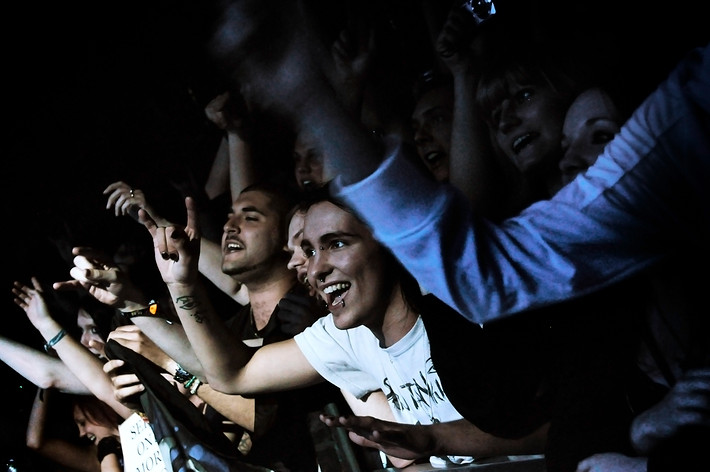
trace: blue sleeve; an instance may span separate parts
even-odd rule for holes
[[[710,155],[710,49],[706,47],[691,51],[659,88],[645,100],[592,167],[549,200],[536,203],[517,216],[496,225],[472,214],[464,197],[451,186],[434,183],[412,164],[403,146],[393,146],[378,170],[364,180],[345,187],[334,181],[334,188],[372,228],[376,237],[391,250],[424,287],[473,322],[480,323],[525,310],[581,296],[619,281],[678,250],[703,250],[710,234],[710,214],[708,190]]]

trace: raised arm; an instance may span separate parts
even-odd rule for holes
[[[185,201],[187,212],[187,227],[158,227],[144,211],[139,213],[140,220],[150,233],[154,243],[156,263],[173,301],[177,315],[198,358],[202,364],[207,381],[215,390],[241,394],[274,391],[309,385],[323,380],[306,360],[294,341],[290,340],[261,347],[252,358],[248,348],[227,329],[223,321],[214,310],[198,275],[198,263],[200,247],[200,238],[194,203],[188,196]]]
[[[116,216],[122,216],[127,215],[137,219],[137,211],[141,208],[148,212],[155,221],[163,225],[167,225],[171,223],[162,217],[149,203],[146,198],[145,193],[140,189],[135,189],[128,184],[122,181],[117,181],[110,184],[104,189],[103,194],[107,196],[106,210],[113,210]]]
[[[217,287],[241,305],[247,304],[249,300],[247,288],[221,271],[221,248],[219,242],[202,238],[201,258],[199,268],[201,273]],[[133,188],[120,180],[111,184],[104,190],[104,194],[108,195],[106,209],[114,209],[116,216],[129,215],[138,221],[137,209],[144,209],[159,226],[169,226],[173,224],[160,216],[147,201],[142,190]],[[95,252],[87,248],[75,250],[73,254],[89,257],[94,261],[106,264],[111,264],[105,257],[99,258]],[[232,167],[228,170],[229,163],[224,161],[225,167],[224,172],[231,172]],[[235,185],[242,186],[244,182]]]
[[[90,394],[89,388],[75,376],[62,360],[12,339],[0,335],[0,360],[38,387],[42,389],[54,388],[66,393],[81,394]]]
[[[100,252],[88,247],[75,247],[72,251],[75,256],[74,261],[75,266],[69,271],[74,280],[53,283],[56,290],[84,289],[101,302],[117,309],[130,318],[131,322],[138,326],[165,352],[195,374],[202,374],[202,368],[189,343],[181,325],[169,322],[165,307],[161,307],[159,303],[152,304],[150,297],[131,281],[127,274]],[[154,307],[155,313],[151,313],[151,304]]]
[[[370,131],[361,125],[359,116],[355,116],[341,104],[327,74],[334,69],[328,45],[322,43],[309,29],[312,19],[299,2],[249,1],[230,4],[217,27],[212,44],[214,55],[233,71],[248,92],[245,97],[249,105],[278,114],[293,123],[296,131],[303,128],[321,139],[323,154],[334,159],[332,168],[338,170],[348,183],[364,178],[377,168],[382,156],[376,141],[372,139]],[[273,26],[282,34],[275,36],[267,33]],[[243,28],[243,24],[249,24],[250,28]]]
[[[257,180],[257,172],[254,160],[251,144],[252,123],[242,96],[232,92],[225,92],[213,98],[205,108],[205,113],[209,120],[226,133],[220,148],[222,152],[226,151],[226,160],[224,155],[217,156],[210,171],[205,188],[219,180],[227,184],[226,188],[230,193],[231,201],[235,200],[243,189]],[[213,193],[217,190],[213,189]]]
[[[675,249],[704,250],[707,237],[708,166],[708,126],[710,82],[710,48],[706,45],[691,52],[637,110],[591,168],[548,201],[539,202],[497,226],[472,213],[468,201],[445,187],[431,185],[404,155],[383,161],[383,154],[338,104],[319,70],[324,59],[303,31],[296,7],[270,11],[274,15],[255,15],[276,4],[266,1],[232,3],[216,34],[217,56],[236,73],[234,77],[253,88],[251,99],[270,109],[276,108],[323,138],[324,151],[339,173],[335,186],[341,196],[371,225],[377,238],[389,248],[422,285],[471,321],[480,323],[587,294],[639,272]],[[272,54],[262,54],[271,44],[261,21],[277,22],[286,39],[280,38]],[[239,28],[243,20],[253,28]]]
[[[71,336],[66,334],[66,330],[51,315],[44,299],[42,288],[36,278],[32,278],[33,289],[19,282],[14,283],[13,291],[15,303],[23,309],[34,326],[46,340],[46,348],[55,350],[59,357],[81,382],[85,384],[94,395],[109,405],[123,418],[127,418],[133,412],[115,399],[110,379],[103,372],[103,362]]]
[[[249,299],[248,290],[246,286],[240,283],[230,276],[221,271],[221,244],[217,242],[211,241],[205,238],[201,238],[200,247],[200,254],[198,267],[200,272],[218,288],[242,306],[249,303]]]
[[[452,74],[454,90],[454,102],[451,135],[449,182],[467,197],[474,211],[487,215],[497,208],[504,195],[501,191],[502,181],[493,149],[490,143],[487,127],[476,107],[476,88],[478,76],[476,60],[480,39],[477,35],[480,23],[470,11],[456,3],[452,7],[437,39],[436,49],[442,61]]]

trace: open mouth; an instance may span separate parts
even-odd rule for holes
[[[224,249],[224,253],[230,252],[234,252],[239,251],[244,249],[244,248],[243,244],[239,241],[235,239],[230,239],[225,242]]]
[[[429,166],[433,166],[440,162],[444,158],[444,154],[442,152],[434,151],[426,154],[425,155],[425,161]]]
[[[337,283],[328,286],[323,289],[325,300],[329,308],[331,308],[339,304],[344,304],[344,297],[347,292],[351,286],[351,284],[347,282]]]
[[[528,145],[537,137],[537,133],[527,133],[527,134],[520,136],[514,140],[512,147],[515,154],[519,154],[523,148],[524,148]]]
[[[315,181],[308,179],[307,179],[299,181],[302,188],[307,190],[316,187],[317,185]]]

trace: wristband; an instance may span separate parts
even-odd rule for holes
[[[46,343],[44,345],[44,350],[47,352],[55,346],[66,334],[66,333],[65,329],[61,329],[57,334]]]
[[[176,381],[184,384],[193,378],[194,376],[185,370],[180,365],[178,363],[175,372],[173,376]]]
[[[195,379],[195,380],[190,389],[190,391],[189,389],[191,395],[196,395],[199,387],[201,386],[203,382],[198,379]]]
[[[199,387],[202,383],[197,377],[193,375],[191,378],[184,383],[184,388],[189,390],[189,391],[192,395],[196,394]]]
[[[131,319],[138,316],[156,316],[158,312],[158,304],[155,300],[151,300],[148,307],[140,309],[133,311],[125,312],[121,312],[126,318]]]

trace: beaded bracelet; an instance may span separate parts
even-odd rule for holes
[[[196,394],[199,387],[202,383],[197,377],[193,375],[191,378],[184,383],[184,388],[189,390],[189,391],[192,395]]]
[[[66,334],[66,333],[65,329],[61,329],[57,334],[46,343],[44,345],[44,350],[47,352],[55,346]]]

